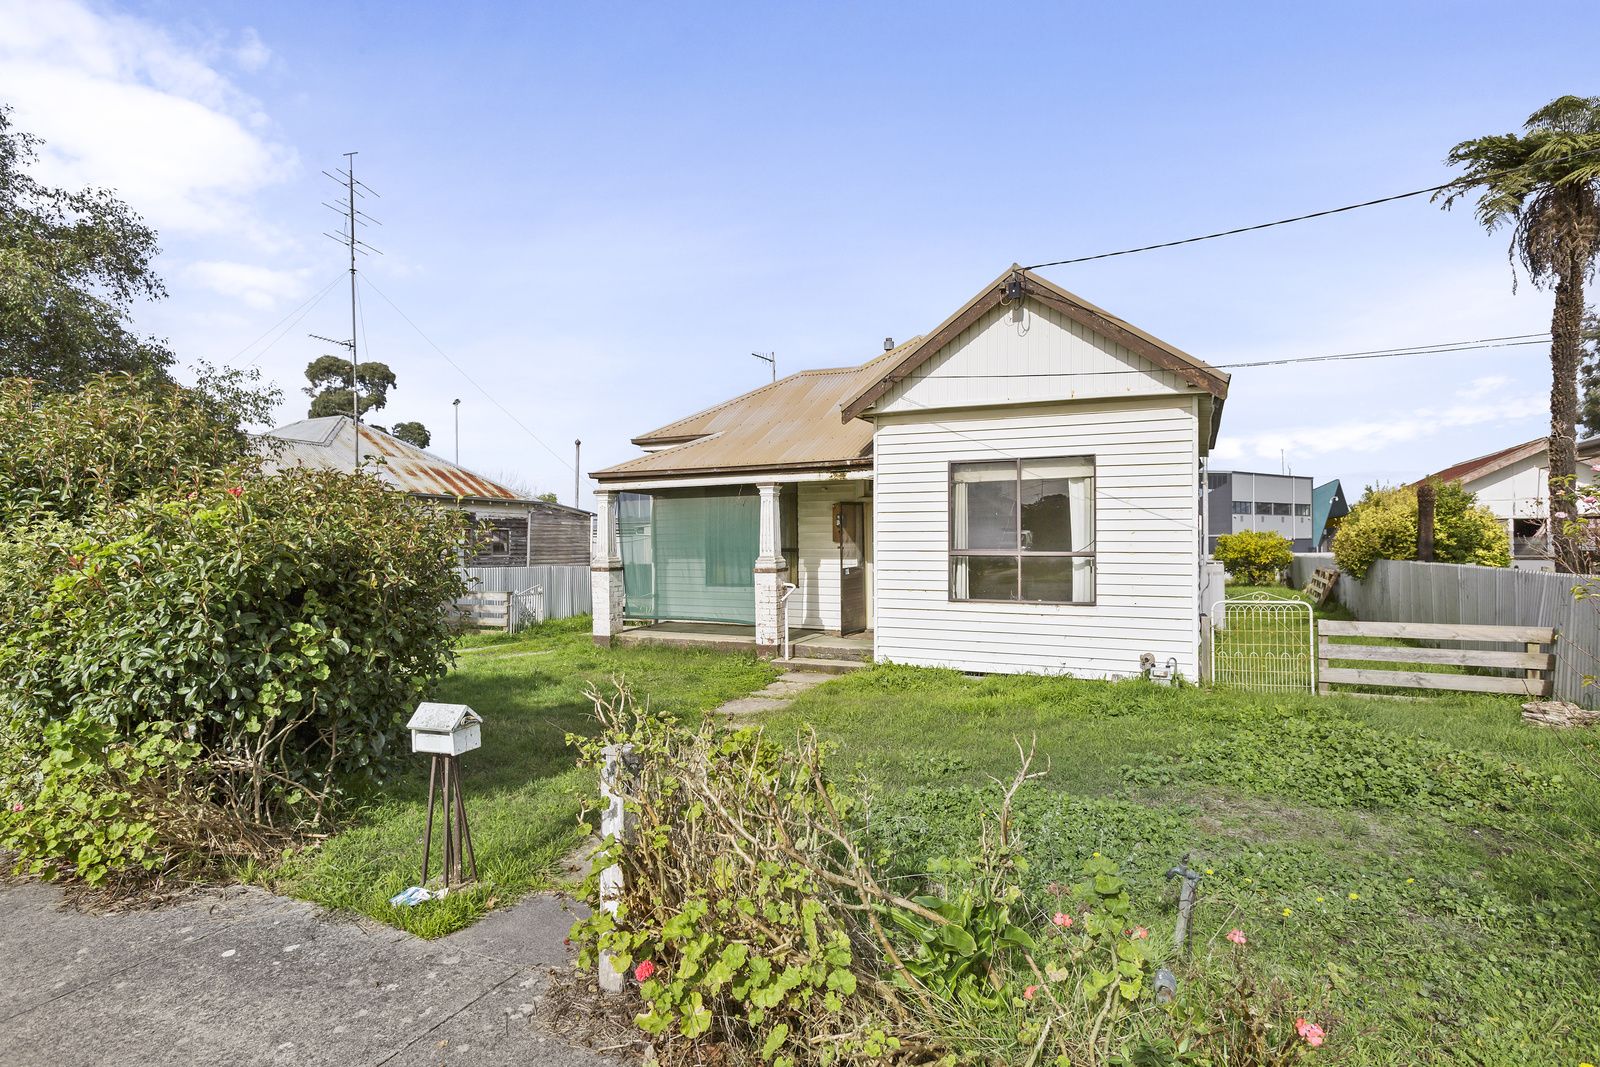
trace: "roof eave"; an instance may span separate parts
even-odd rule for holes
[[[1161,368],[1169,370],[1218,399],[1226,399],[1231,379],[1230,375],[1113,317],[1043,278],[1014,264],[887,368],[884,373],[861,388],[840,407],[842,422],[861,417],[896,384],[904,379],[1003,301],[1007,282],[1013,275],[1021,277],[1023,294],[1053,308],[1093,332],[1123,346]]]
[[[668,470],[618,470],[614,468],[592,472],[588,475],[598,482],[656,480],[738,474],[774,474],[786,472],[807,473],[830,470],[870,468],[873,464],[872,456],[846,460],[825,460],[758,465],[730,465],[675,468]]]

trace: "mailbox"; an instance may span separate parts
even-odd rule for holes
[[[481,746],[480,732],[481,716],[467,705],[425,702],[420,704],[406,726],[411,732],[414,752],[450,756],[456,756]]]

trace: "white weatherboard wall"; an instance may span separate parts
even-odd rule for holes
[[[1489,508],[1497,517],[1504,519],[1544,519],[1548,517],[1548,469],[1545,463],[1545,452],[1533,455],[1476,479],[1463,481],[1463,486],[1476,494],[1478,503]],[[1576,483],[1585,489],[1595,483],[1596,473],[1588,462],[1578,461]]]
[[[1140,653],[1151,652],[1162,662],[1174,656],[1184,677],[1198,679],[1199,549],[1198,481],[1199,403],[1193,396],[1164,396],[878,416],[875,442],[876,652],[880,660],[982,672],[1067,673],[1087,677],[1137,673]],[[1075,455],[1095,456],[1097,547],[1096,604],[1090,605],[963,603],[948,600],[948,479],[950,462]]]
[[[873,500],[864,496],[864,482],[857,480],[801,483],[798,488],[799,559],[789,561],[790,579],[798,586],[790,601],[790,621],[792,626],[837,632],[840,627],[840,579],[839,550],[832,535],[832,505],[838,501],[864,501],[866,518],[865,547],[868,594],[868,619],[872,617],[872,566]]]
[[[1176,373],[1155,366],[1119,344],[1091,332],[1050,307],[1029,301],[1022,308],[1020,320],[1013,309],[997,307],[949,342],[941,354],[916,369],[881,398],[873,409],[880,413],[910,412],[924,409],[1036,402],[1042,398],[1081,399],[1193,393],[1194,389]]]

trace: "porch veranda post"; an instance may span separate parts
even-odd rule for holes
[[[758,507],[754,531],[746,524],[741,535],[735,504],[739,495],[734,487],[699,492],[717,495],[687,500],[680,499],[678,493],[645,495],[644,502],[660,504],[659,509],[647,507],[642,526],[630,519],[628,539],[623,536],[620,519],[625,502],[618,490],[598,490],[595,495],[595,534],[592,544],[593,637],[597,644],[606,645],[623,630],[629,565],[640,571],[637,583],[641,601],[634,615],[642,618],[754,623],[756,649],[763,654],[777,653],[782,643],[782,591],[788,579],[789,564],[782,554],[780,483],[757,484]],[[750,554],[750,533],[755,533],[753,565]]]
[[[778,483],[762,483],[758,485],[760,507],[758,553],[754,566],[755,636],[758,653],[764,655],[776,654],[781,647],[783,636],[783,588],[788,579],[788,564],[781,552],[780,487]]]
[[[592,634],[596,645],[608,646],[614,636],[622,631],[624,615],[624,571],[617,525],[616,494],[608,490],[598,490],[594,493],[595,509],[595,523],[591,546]]]

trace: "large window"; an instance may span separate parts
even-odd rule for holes
[[[950,565],[949,594],[952,600],[1069,603],[1093,603],[1095,558],[1094,465],[1092,456],[952,464],[950,470]]]

